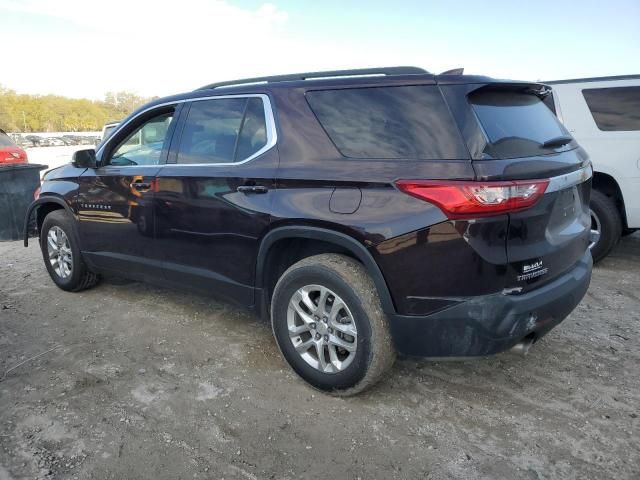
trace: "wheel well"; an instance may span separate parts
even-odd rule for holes
[[[625,206],[624,205],[624,200],[620,189],[615,179],[610,175],[600,172],[594,172],[592,183],[592,188],[612,199],[613,199],[622,219],[624,228],[627,227]]]
[[[53,202],[47,202],[49,203],[44,203],[38,206],[36,214],[36,220],[37,232],[40,233],[42,225],[46,216],[53,211],[56,210],[64,209],[63,205]]]
[[[291,266],[300,260],[315,255],[327,253],[336,253],[345,255],[360,261],[350,250],[331,242],[307,238],[284,238],[275,242],[269,249],[264,262],[262,279],[262,283],[267,303],[270,304],[271,297],[278,280],[285,271]]]

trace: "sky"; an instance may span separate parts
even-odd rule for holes
[[[63,95],[68,97],[102,99],[107,91],[129,91],[145,96],[161,96],[191,90],[208,83],[246,77],[322,70],[402,65],[415,65],[435,73],[462,66],[469,73],[524,80],[545,80],[640,73],[640,0],[537,0],[533,2],[498,0],[471,1],[389,0],[350,1],[344,0],[272,0],[268,2],[252,0],[0,0],[0,29],[3,38],[0,68],[0,85],[22,93]]]

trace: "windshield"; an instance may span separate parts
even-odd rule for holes
[[[572,140],[549,142],[570,135],[545,104],[542,99],[533,94],[503,89],[483,89],[470,95],[469,100],[478,119],[487,137],[488,142],[483,152],[493,158],[513,158],[553,153],[560,148],[566,149]]]

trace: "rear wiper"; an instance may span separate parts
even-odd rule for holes
[[[543,148],[555,148],[563,146],[569,143],[573,140],[573,137],[566,135],[561,135],[548,140],[544,142],[541,146]]]

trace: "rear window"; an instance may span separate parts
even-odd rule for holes
[[[549,140],[569,134],[541,98],[533,94],[517,91],[501,89],[482,89],[469,95],[469,101],[487,137],[487,143],[483,152],[493,158],[514,158],[552,153],[557,148],[543,148],[543,144]]]
[[[7,147],[12,146],[15,144],[11,138],[6,134],[4,132],[0,132],[0,147]]]
[[[635,131],[640,130],[640,87],[623,87],[609,88],[589,89],[581,90],[590,111],[598,128],[603,131]]]
[[[445,159],[468,158],[468,154],[442,96],[438,88],[434,86],[404,86],[316,91],[307,92],[306,97],[310,106],[325,130],[343,156],[354,158],[404,159]]]

